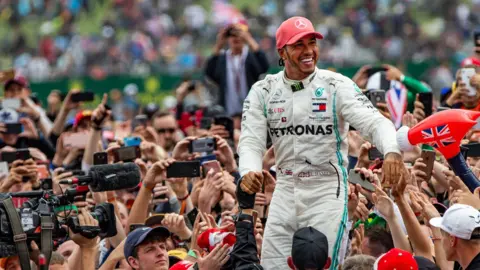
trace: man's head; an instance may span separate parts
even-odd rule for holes
[[[473,253],[478,254],[480,251],[480,212],[476,209],[468,205],[459,204],[455,204],[448,209],[442,217],[434,218],[430,220],[430,224],[435,227],[440,228],[443,236],[442,243],[447,259],[451,261],[458,261],[460,253]]]
[[[68,264],[66,260],[60,253],[56,252],[52,252],[52,255],[50,259],[49,268],[51,270],[69,270]]]
[[[12,257],[5,258],[1,258],[0,261],[0,268],[4,269],[5,270],[21,270],[21,268],[20,261],[18,256],[10,256]]]
[[[375,262],[375,258],[371,256],[362,254],[361,255],[357,255],[349,257],[345,260],[342,266],[342,270],[370,270],[372,269]]]
[[[380,226],[374,226],[367,229],[366,228],[365,237],[362,243],[362,253],[368,255],[372,256],[376,258],[382,254],[393,248],[394,248],[393,240],[391,234],[384,228]]]
[[[227,40],[229,48],[236,54],[238,54],[242,52],[244,45],[244,41],[242,37],[241,36],[241,32],[244,31],[248,31],[248,27],[245,22],[240,22],[242,23],[232,24],[228,26],[225,33]]]
[[[159,137],[159,144],[167,151],[171,151],[175,145],[177,141],[176,131],[177,129],[177,122],[174,116],[169,112],[157,112],[153,117],[153,126],[157,133]]]
[[[4,87],[4,94],[5,98],[21,98],[24,96],[29,96],[30,91],[29,88],[29,84],[27,80],[24,76],[20,75],[16,75],[15,78],[9,80],[5,82]]]
[[[284,63],[287,75],[291,79],[300,80],[305,78],[309,75],[314,72],[319,55],[319,48],[316,39],[323,39],[323,37],[320,33],[316,32],[312,24],[308,19],[301,17],[292,17],[283,22],[278,29],[276,33],[276,47],[281,59]]]
[[[126,260],[133,269],[140,270],[149,269],[168,270],[169,268],[168,255],[166,245],[166,239],[170,236],[170,232],[164,227],[148,228],[150,227],[142,227],[144,228],[139,228],[133,231],[128,235],[125,243],[124,252]]]
[[[67,260],[73,252],[77,245],[72,240],[68,240],[60,245],[57,250],[58,253],[60,254]]]
[[[292,256],[288,257],[287,261],[290,268],[295,270],[318,269],[329,269],[332,260],[328,256],[328,241],[325,235],[312,227],[305,227],[296,231],[293,237],[292,250]]]

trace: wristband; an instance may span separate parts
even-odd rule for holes
[[[197,255],[196,254],[193,250],[189,250],[187,254],[187,255],[196,259],[197,259]]]
[[[183,201],[189,198],[190,194],[189,192],[185,197],[181,198],[179,198],[177,197],[178,202],[179,201]]]

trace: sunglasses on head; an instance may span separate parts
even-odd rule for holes
[[[158,131],[156,132],[161,133],[166,133],[166,132],[170,133],[174,133],[175,131],[175,129],[173,128],[160,128],[156,130]]]

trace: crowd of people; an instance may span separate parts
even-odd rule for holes
[[[453,127],[438,129],[430,143],[403,149],[397,141],[397,130],[415,127],[426,118],[457,109],[480,114],[480,32],[470,32],[478,14],[473,12],[464,18],[459,36],[468,36],[473,48],[446,87],[439,89],[404,73],[401,68],[387,64],[362,66],[351,79],[340,74],[316,67],[323,61],[322,46],[331,47],[331,32],[316,32],[311,20],[296,16],[285,20],[272,35],[272,49],[267,51],[252,33],[252,22],[239,20],[218,30],[212,54],[205,60],[204,75],[219,88],[216,102],[209,107],[197,100],[201,93],[198,81],[186,80],[175,91],[175,105],[165,109],[154,103],[140,107],[131,94],[123,100],[118,90],[104,95],[94,110],[85,109],[84,102],[93,100],[93,93],[76,89],[50,92],[47,107],[42,107],[29,83],[31,74],[20,69],[3,71],[0,76],[4,89],[0,115],[0,269],[157,269],[161,270],[282,269],[402,270],[411,269],[480,269],[480,187],[480,130],[480,125],[473,125],[462,139],[463,165],[475,180],[472,187],[442,153],[440,145],[452,143]],[[138,5],[125,1],[116,1],[125,25],[159,15],[140,16],[153,2],[167,9],[169,1],[143,1]],[[61,7],[75,14],[88,9],[88,1],[66,1]],[[367,1],[366,9],[382,17],[380,1]],[[416,24],[405,16],[398,26],[413,35],[408,25]],[[274,63],[284,68],[277,74],[263,76]],[[326,1],[322,8],[333,13],[336,1]],[[20,1],[22,16],[35,12]],[[367,28],[360,26],[354,37],[363,36]],[[357,11],[352,11],[349,22],[356,25]],[[38,5],[53,6],[52,1],[33,1]],[[287,4],[292,10],[303,1],[293,1]],[[365,20],[375,25],[381,22],[367,16]],[[396,6],[397,14],[409,13],[404,8]],[[378,60],[387,56],[377,51]],[[102,57],[97,63],[107,64]],[[133,66],[120,64],[123,69]]]

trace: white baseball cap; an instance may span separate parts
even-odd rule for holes
[[[431,225],[435,227],[440,228],[451,235],[463,239],[467,240],[474,239],[480,239],[480,237],[476,236],[472,237],[472,233],[476,228],[480,228],[480,211],[479,211],[471,206],[462,204],[454,204],[453,206],[449,207],[442,217],[433,218],[429,221]]]

